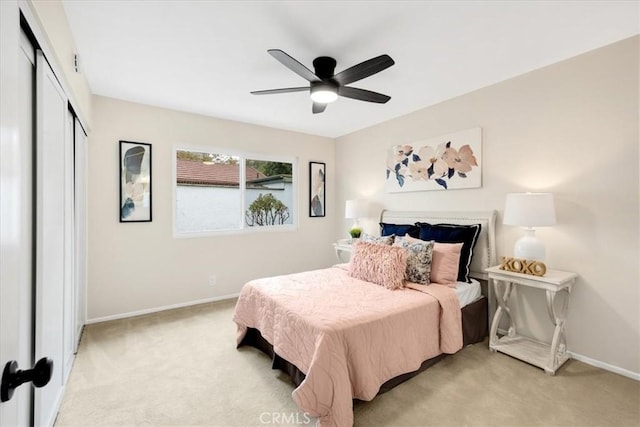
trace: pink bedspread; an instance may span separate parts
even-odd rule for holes
[[[461,314],[458,298],[453,290],[447,286],[407,284],[411,289],[391,291],[383,287],[349,277],[344,264],[327,269],[251,281],[242,288],[233,319],[238,326],[237,341],[238,345],[249,327],[258,329],[266,340],[273,345],[274,351],[306,374],[306,378],[292,394],[300,410],[318,418],[318,426],[353,426],[352,399],[371,400],[384,382],[401,374],[417,370],[423,361],[443,353],[454,353],[462,347]]]

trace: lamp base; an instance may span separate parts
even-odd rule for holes
[[[544,243],[535,237],[535,229],[531,228],[525,228],[525,235],[520,238],[514,245],[514,257],[529,260],[533,260],[543,262],[545,261],[546,251]]]

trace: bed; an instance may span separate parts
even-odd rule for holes
[[[250,281],[243,288],[233,316],[237,326],[237,345],[251,345],[263,351],[273,358],[273,367],[288,372],[297,388],[291,395],[301,411],[318,418],[318,426],[347,426],[353,424],[353,399],[369,400],[419,373],[447,355],[455,353],[464,346],[482,341],[487,336],[487,289],[479,280],[486,284],[485,268],[495,264],[495,212],[417,212],[384,210],[379,221],[386,224],[454,224],[462,227],[480,224],[470,264],[466,266],[470,279],[452,286],[406,283],[407,288],[391,291],[385,287],[352,277],[349,264],[339,264],[330,268]]]

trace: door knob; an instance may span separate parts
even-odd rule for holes
[[[28,382],[32,382],[34,387],[39,388],[45,386],[51,379],[53,368],[53,361],[48,358],[42,358],[36,363],[32,369],[24,370],[19,370],[17,361],[13,360],[6,364],[3,371],[0,387],[0,401],[5,402],[11,399],[16,388],[22,384]]]

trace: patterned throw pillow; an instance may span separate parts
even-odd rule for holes
[[[360,238],[360,241],[365,242],[379,244],[388,245],[392,245],[394,241],[395,235],[384,236],[378,237],[374,236],[364,233],[363,232]]]
[[[407,252],[407,265],[405,275],[406,279],[412,282],[427,285],[430,283],[430,276],[433,250],[434,246],[434,241],[417,241],[411,237],[407,238],[401,236],[396,238],[396,241],[393,246],[398,246],[404,248]]]
[[[377,284],[392,290],[404,288],[404,279],[406,268],[407,253],[404,249],[386,245],[376,244],[359,241],[354,244],[354,249],[350,263],[349,275],[354,278]]]

